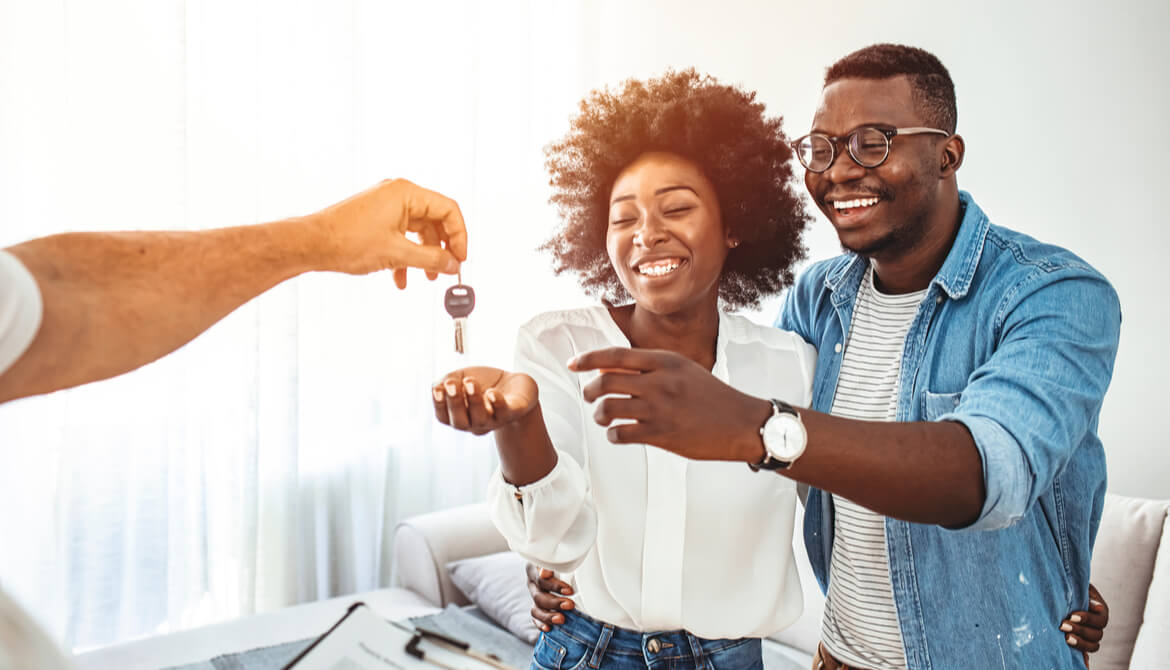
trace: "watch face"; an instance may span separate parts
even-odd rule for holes
[[[806,441],[804,427],[797,417],[787,413],[779,413],[770,418],[765,424],[762,437],[766,449],[773,458],[783,461],[793,461],[803,452]]]

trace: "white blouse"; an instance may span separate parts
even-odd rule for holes
[[[506,482],[498,469],[488,487],[488,499],[494,523],[513,549],[530,561],[561,573],[575,588],[577,606],[592,617],[621,627],[644,631],[683,629],[704,638],[764,637],[786,627],[800,615],[803,603],[792,547],[797,485],[791,480],[767,471],[753,472],[742,462],[692,461],[648,445],[613,445],[592,418],[592,408],[583,399],[582,390],[598,373],[570,373],[565,364],[581,352],[631,344],[603,306],[541,314],[519,329],[515,370],[530,374],[538,385],[543,416],[559,460],[543,479],[517,489]],[[804,408],[810,404],[816,350],[793,333],[757,325],[743,317],[721,314],[713,375],[741,391],[762,398],[776,398]]]

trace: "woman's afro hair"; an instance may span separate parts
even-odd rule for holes
[[[568,135],[545,148],[553,202],[562,217],[562,226],[541,248],[553,253],[555,273],[575,272],[586,292],[617,304],[630,299],[607,258],[606,236],[612,187],[622,170],[646,152],[668,152],[694,162],[714,186],[727,234],[741,243],[729,252],[720,280],[719,295],[726,310],[759,306],[760,299],[780,292],[793,281],[793,265],[805,256],[802,233],[810,218],[792,185],[792,149],[782,129],[781,117],[766,117],[763,104],[755,101],[755,94],[687,69],[644,81],[629,79],[616,90],[598,89],[580,103],[580,113],[571,120]]]

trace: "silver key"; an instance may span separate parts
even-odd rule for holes
[[[455,331],[455,351],[461,355],[465,350],[465,340],[467,317],[473,309],[475,304],[475,297],[474,290],[469,286],[462,283],[460,274],[458,284],[449,288],[444,296],[444,305],[447,311],[454,319]]]

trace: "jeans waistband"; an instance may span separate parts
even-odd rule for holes
[[[583,643],[592,644],[602,641],[609,654],[633,655],[646,658],[688,656],[700,657],[713,654],[729,648],[744,644],[759,645],[759,638],[713,639],[701,638],[683,630],[644,632],[624,628],[598,621],[577,610],[562,611],[566,622],[560,626],[562,633],[576,638]]]

